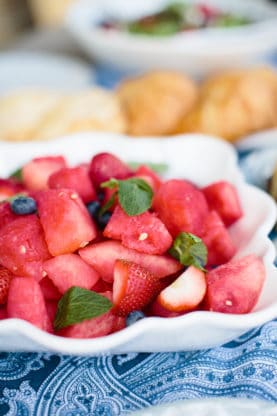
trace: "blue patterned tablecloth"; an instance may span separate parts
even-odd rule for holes
[[[195,352],[179,352],[152,354],[145,353],[89,357],[64,356],[44,353],[0,353],[0,416],[107,416],[126,415],[133,411],[153,405],[185,399],[215,397],[236,397],[270,401],[277,404],[277,321],[272,321],[223,346],[217,348]],[[102,67],[98,83],[112,86],[122,74],[105,72]]]

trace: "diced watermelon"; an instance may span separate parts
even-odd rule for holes
[[[79,255],[75,254],[64,254],[52,258],[43,263],[43,268],[44,270],[57,288],[63,294],[70,288],[73,286],[77,286],[81,287],[85,289],[91,289],[97,282],[100,276],[96,271],[83,260]]]
[[[20,217],[2,227],[0,230],[0,258],[1,264],[12,272],[12,274],[29,277],[33,277],[38,280],[41,280],[43,276],[42,271],[42,262],[51,257],[45,241],[43,231],[39,220],[35,214],[31,215]]]
[[[121,259],[133,262],[138,264],[149,270],[153,274],[158,277],[161,278],[174,274],[183,268],[183,267],[178,261],[167,255],[151,255],[143,253],[124,247],[118,242],[110,240],[90,245],[80,250],[79,251],[80,256],[99,273],[103,280],[109,282],[113,282],[113,272],[116,259]]]
[[[38,211],[43,229],[44,229],[45,237],[50,253],[54,256],[62,254],[72,253],[92,240],[97,236],[96,228],[84,204],[76,192],[66,189],[52,189],[39,192],[36,194],[36,198],[38,206]]]
[[[161,221],[154,213],[146,212],[142,214],[134,216],[130,216],[125,213],[119,205],[115,209],[103,233],[104,236],[113,239],[121,239],[124,246],[147,254],[163,254],[169,249],[172,244],[173,240],[165,226]]]
[[[6,224],[18,218],[18,215],[15,214],[11,211],[10,204],[9,202],[0,202],[0,229]]]
[[[46,276],[39,282],[45,299],[48,300],[52,301],[56,301],[60,299],[62,295],[49,277]]]
[[[58,303],[57,301],[49,300],[47,301],[46,302],[46,307],[49,318],[52,324],[54,321],[57,310]]]
[[[205,304],[206,308],[212,311],[219,312],[237,314],[242,314],[249,313],[255,306],[259,298],[265,279],[265,268],[261,259],[254,255],[249,255],[239,259],[233,260],[214,269],[208,272],[206,277],[208,285],[205,300]]]
[[[141,165],[136,171],[134,176],[139,177],[144,180],[150,185],[154,192],[154,193],[157,192],[160,187],[162,183],[162,181],[160,178],[152,169],[145,165]]]
[[[100,293],[108,291],[112,291],[112,283],[113,282],[109,283],[100,278],[99,279],[96,283],[91,289],[91,290],[95,292]]]
[[[67,166],[64,157],[60,156],[49,156],[47,157],[40,157],[32,159],[29,163],[25,164],[22,169],[22,176],[24,185],[31,191],[43,190],[48,188],[48,179],[50,175],[59,170]]]
[[[112,333],[118,324],[118,317],[114,314],[112,310],[110,310],[102,315],[98,317],[86,320],[80,323],[75,324],[62,329],[56,332],[58,333],[56,334],[67,337],[80,338],[94,338],[104,336]],[[110,300],[112,300],[112,292],[106,292],[100,294],[106,297]]]
[[[181,231],[191,233],[201,237],[203,231],[202,226],[205,218],[209,211],[207,202],[202,192],[189,182],[184,180],[169,180],[161,185],[154,197],[153,204],[153,208],[158,214],[160,218],[173,237],[176,237]]]
[[[182,315],[182,313],[180,312],[174,312],[170,311],[162,306],[156,299],[150,306],[147,311],[147,315],[160,317],[169,318],[176,317]]]
[[[220,217],[216,211],[211,211],[207,216],[204,222],[203,232],[202,239],[206,245],[208,250],[208,257],[207,266],[215,266],[220,265],[229,261],[233,257],[236,252],[236,248],[227,229],[224,224]]]
[[[96,192],[91,181],[89,177],[88,168],[84,166],[79,166],[74,168],[63,168],[56,172],[51,175],[48,180],[48,185],[50,189],[57,189],[66,188],[71,189],[78,193],[84,203],[86,203],[97,199]]]
[[[207,200],[209,206],[211,210],[217,211],[224,223],[227,227],[231,225],[235,222],[242,217],[243,213],[238,194],[236,189],[231,183],[224,181],[220,181],[212,184],[203,188],[202,190]]]
[[[106,181],[112,178],[121,179],[125,179],[131,176],[133,172],[131,170],[125,163],[115,156],[109,153],[100,153],[92,158],[90,165],[89,171],[91,179],[97,190],[100,187],[101,183]]]
[[[11,282],[8,297],[7,308],[8,318],[17,318],[25,320],[46,331],[51,332],[52,327],[46,308],[46,306],[42,291],[38,282],[34,278],[14,277]]]
[[[9,318],[8,317],[7,311],[6,307],[0,307],[0,320],[5,319]]]

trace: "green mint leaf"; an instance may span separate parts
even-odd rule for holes
[[[129,163],[128,161],[128,166],[132,169],[136,170],[138,168],[142,165],[146,166],[153,170],[154,171],[159,174],[161,174],[165,173],[168,169],[168,165],[164,163],[160,163],[144,162],[136,162],[130,161]]]
[[[119,192],[114,192],[111,197],[101,208],[99,212],[99,216],[103,215],[106,211],[107,211],[114,205],[116,197],[118,193]]]
[[[203,270],[207,262],[207,247],[200,238],[190,233],[182,232],[175,238],[172,246],[169,251],[169,254],[175,258],[182,264],[186,266],[192,265],[201,270]]]
[[[21,182],[22,182],[22,168],[19,168],[10,175],[9,178],[12,178],[17,180]]]
[[[153,191],[151,187],[142,179],[133,177],[133,178],[118,181],[119,183],[118,193],[119,203],[124,211],[130,216],[138,215],[146,211],[151,207],[152,203],[153,195]]]
[[[77,286],[74,286],[67,290],[58,303],[58,306],[54,322],[55,331],[73,324],[79,323],[85,320],[97,317],[109,311],[113,306],[109,299],[97,293]]]
[[[111,178],[111,179],[105,182],[101,183],[101,188],[105,188],[114,189],[118,187],[118,185],[119,181],[117,179],[113,178]]]

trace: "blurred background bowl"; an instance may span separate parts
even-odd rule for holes
[[[124,70],[133,71],[147,70],[155,68],[164,68],[180,70],[197,77],[202,77],[212,72],[232,67],[241,67],[261,62],[265,55],[273,51],[277,45],[277,11],[275,6],[269,2],[258,0],[210,0],[204,3],[221,10],[249,18],[253,23],[238,27],[226,28],[207,28],[179,33],[175,35],[161,37],[136,35],[120,31],[103,29],[98,25],[101,21],[112,18],[126,20],[131,20],[157,11],[170,4],[173,0],[150,0],[146,1],[136,0],[80,0],[72,5],[66,17],[66,26],[82,47],[91,58]],[[186,0],[187,4],[200,3],[196,0]]]

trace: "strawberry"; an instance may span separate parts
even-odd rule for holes
[[[13,276],[11,272],[5,268],[1,266],[0,267],[0,305],[6,304],[7,300],[9,287],[12,276]]]
[[[90,165],[89,171],[90,177],[95,187],[99,188],[101,183],[106,181],[112,178],[121,179],[125,179],[131,176],[132,172],[130,168],[123,162],[115,156],[109,153],[100,153],[92,158]]]
[[[22,184],[13,179],[0,179],[0,201],[3,201],[11,197],[16,194],[24,191],[24,188]]]
[[[146,269],[137,264],[123,260],[116,260],[114,270],[113,299],[116,313],[120,316],[126,316],[131,312],[137,310],[141,310],[151,302],[157,294],[160,288],[160,284],[159,279],[152,274]]]
[[[175,312],[184,312],[192,310],[196,308],[200,304],[204,297],[206,292],[206,284],[205,273],[198,269],[193,266],[191,266],[183,272],[173,283],[162,291],[159,295],[157,299],[158,303],[164,308],[170,311]]]

